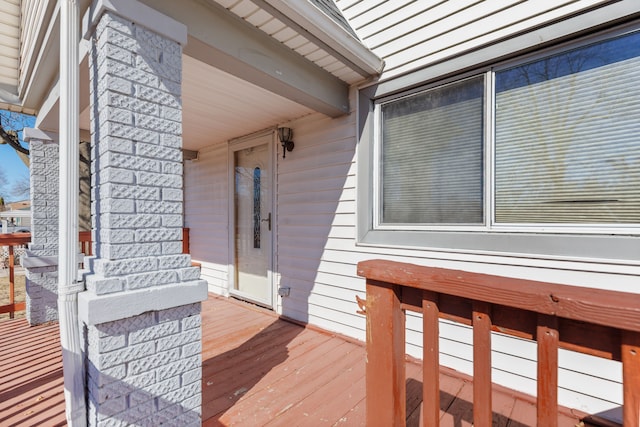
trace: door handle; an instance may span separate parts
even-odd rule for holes
[[[261,219],[261,222],[267,222],[268,224],[268,230],[271,231],[271,213],[269,213],[267,218],[265,219]]]

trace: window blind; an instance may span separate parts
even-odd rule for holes
[[[440,224],[478,224],[483,222],[483,102],[484,80],[482,76],[422,93],[382,105],[382,218],[381,223]]]
[[[551,57],[529,64],[496,73],[495,172],[495,223],[640,224],[640,35],[632,34]]]

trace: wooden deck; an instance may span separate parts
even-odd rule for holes
[[[324,425],[365,426],[365,348],[361,343],[309,327],[305,328],[279,319],[272,312],[236,301],[212,296],[203,305],[203,426],[319,426]],[[57,324],[29,328],[23,319],[0,322],[0,426],[65,425],[61,361]],[[443,368],[440,380],[442,426],[472,426],[472,389],[470,379]],[[493,393],[494,411],[494,426],[518,427],[535,425],[535,408],[532,399],[495,386]],[[417,426],[420,422],[421,385],[422,371],[420,363],[407,361],[407,426]],[[559,426],[575,426],[580,420],[568,410],[564,410],[559,416]]]

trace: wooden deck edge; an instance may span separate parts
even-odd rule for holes
[[[585,427],[622,427],[622,424],[614,422],[610,420],[600,417],[596,415],[590,415],[582,418],[582,425]]]

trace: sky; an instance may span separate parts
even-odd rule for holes
[[[8,182],[6,187],[7,191],[11,189],[14,182],[21,177],[29,177],[29,170],[18,156],[14,149],[7,144],[0,144],[0,168],[3,170]],[[34,125],[34,118],[30,116],[25,116],[20,126],[29,127]],[[7,195],[7,201],[13,201],[13,196]],[[6,112],[0,109],[0,116],[5,116]],[[3,124],[10,125],[3,120]],[[21,133],[19,135],[21,138]]]

